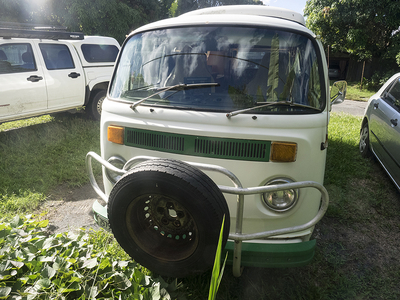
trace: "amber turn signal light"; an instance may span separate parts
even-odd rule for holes
[[[124,129],[123,127],[115,126],[108,126],[108,130],[107,133],[108,137],[108,141],[118,144],[124,145]]]
[[[273,162],[294,162],[296,161],[297,149],[297,144],[295,143],[281,142],[272,142],[271,144],[270,161]]]

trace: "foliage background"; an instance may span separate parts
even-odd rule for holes
[[[121,43],[130,32],[139,27],[150,22],[176,16],[196,9],[214,6],[242,4],[263,4],[262,0],[34,0],[0,0],[0,22],[34,23],[66,27],[69,31],[80,31],[87,35],[102,35],[114,37]],[[398,70],[400,65],[400,0],[307,0],[304,14],[307,20],[307,27],[320,36],[326,52],[346,53],[350,54],[352,58],[358,61],[374,62],[375,76],[372,80],[380,83],[380,78],[384,80]]]
[[[7,22],[32,23],[66,27],[69,31],[80,31],[87,35],[101,35],[115,37],[121,44],[124,40],[126,35],[138,27],[151,22],[173,16],[177,16],[181,14],[195,9],[214,6],[233,4],[263,4],[260,0],[147,0],[45,0],[0,0],[0,21]]]
[[[305,9],[304,14],[307,18],[306,25],[315,33],[320,36],[326,52],[328,52],[328,46],[331,53],[349,53],[352,58],[361,61],[374,62],[375,73],[380,72],[379,77],[384,77],[386,72],[392,74],[397,71],[400,64],[400,1],[395,0],[308,0]]]

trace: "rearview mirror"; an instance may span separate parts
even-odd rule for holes
[[[331,103],[334,104],[338,104],[342,103],[345,99],[346,94],[347,90],[347,82],[345,81],[336,81],[338,82],[334,82],[331,88],[331,93],[330,91],[331,99]]]

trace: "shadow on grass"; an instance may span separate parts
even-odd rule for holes
[[[7,207],[7,211],[23,211],[26,204],[26,210],[31,210],[31,199],[45,199],[48,191],[58,185],[66,182],[72,186],[79,186],[89,181],[85,170],[85,156],[88,151],[99,151],[99,123],[85,118],[82,114],[58,114],[50,120],[45,119],[44,123],[36,123],[28,126],[15,129],[10,128],[6,131],[0,132],[0,211],[4,211],[4,205],[9,205],[18,201],[18,207]],[[16,127],[22,123],[16,122]],[[3,128],[10,124],[4,124]]]

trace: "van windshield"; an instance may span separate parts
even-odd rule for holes
[[[174,28],[150,31],[134,35],[125,44],[111,84],[110,95],[112,99],[128,101],[142,105],[160,106],[173,108],[225,112],[247,109],[253,113],[313,113],[321,111],[325,108],[325,97],[322,91],[321,79],[322,67],[313,43],[308,37],[292,32],[262,28],[240,27],[204,27]],[[285,102],[292,105],[265,105],[272,102]]]

